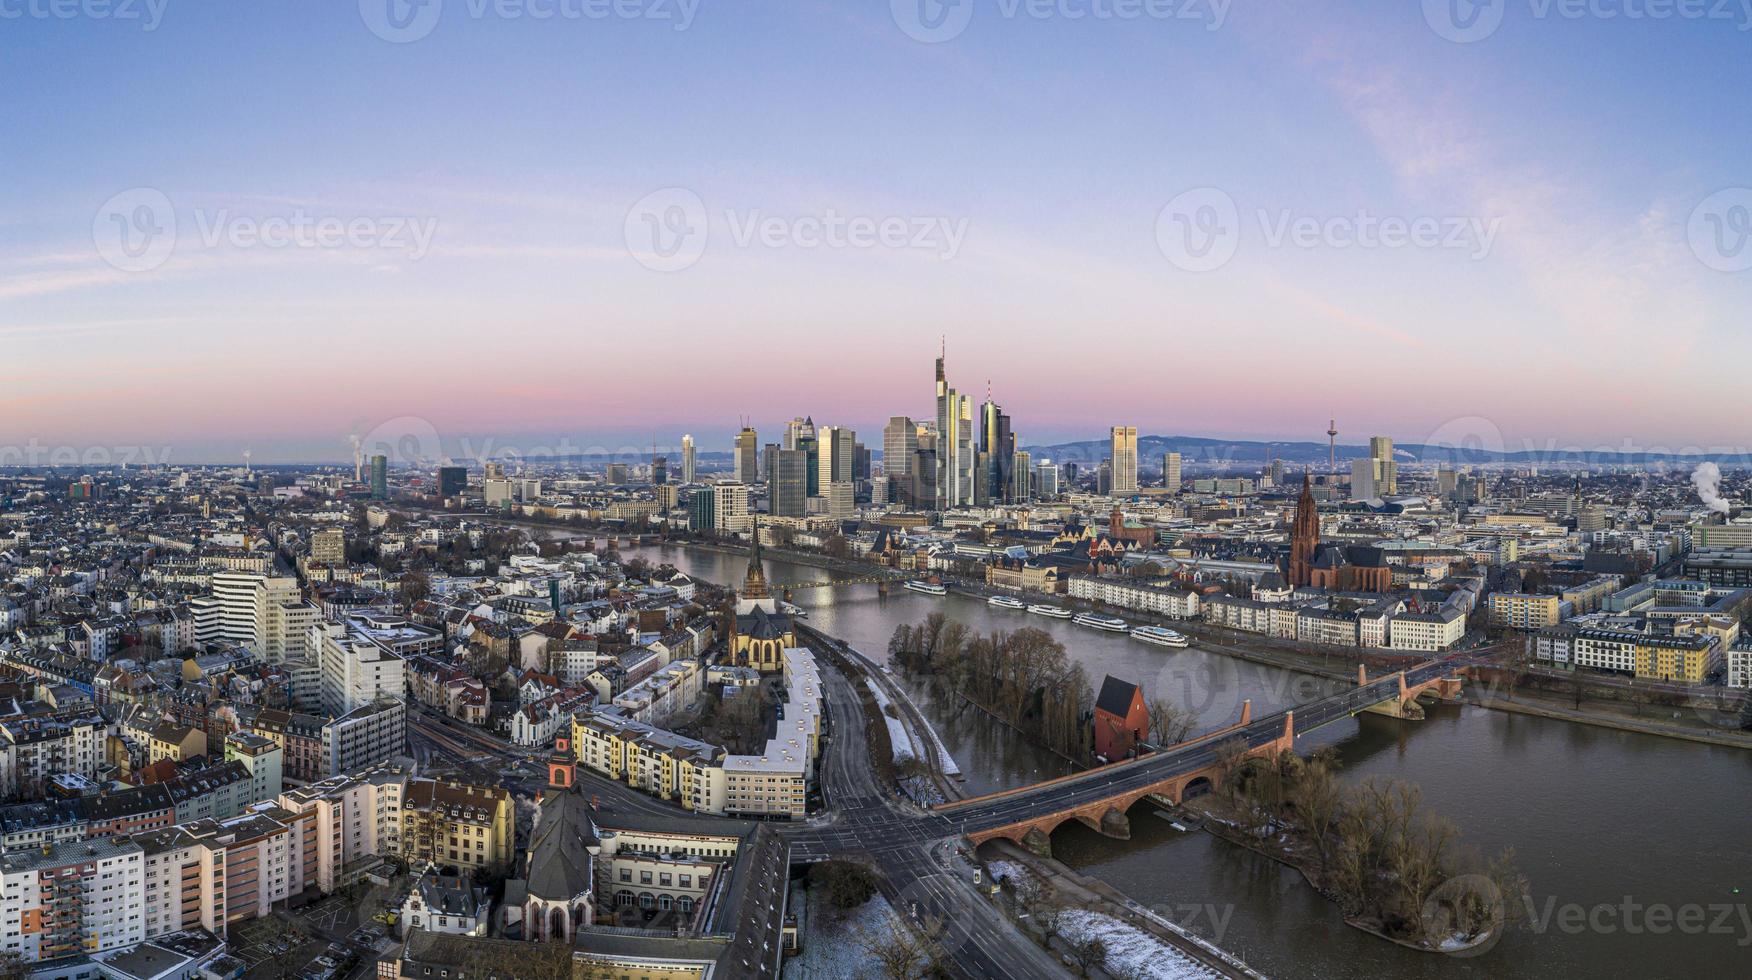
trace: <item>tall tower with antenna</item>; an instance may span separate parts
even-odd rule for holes
[[[1336,474],[1336,470],[1335,449],[1337,432],[1335,419],[1329,419],[1329,427],[1327,431],[1329,438],[1329,474]]]

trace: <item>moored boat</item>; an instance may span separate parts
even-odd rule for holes
[[[1077,615],[1072,621],[1077,624],[1088,627],[1107,631],[1118,632],[1126,630],[1127,624],[1122,619],[1085,612]]]
[[[1026,608],[1029,613],[1056,618],[1070,618],[1072,614],[1070,610],[1054,605],[1041,603],[1028,605]]]
[[[988,598],[988,605],[1000,608],[1018,610],[1026,608],[1025,604],[1021,601],[1013,597],[999,595]]]
[[[947,594],[947,588],[940,584],[916,580],[909,580],[904,587],[909,590],[929,595],[942,596]]]
[[[1183,648],[1189,645],[1189,639],[1176,631],[1158,626],[1140,626],[1131,630],[1130,634],[1133,638],[1157,645],[1178,648]]]

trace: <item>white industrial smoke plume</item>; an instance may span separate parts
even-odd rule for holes
[[[1699,464],[1694,470],[1691,476],[1701,502],[1711,510],[1725,515],[1730,512],[1730,503],[1720,496],[1721,471],[1716,463],[1706,461]]]

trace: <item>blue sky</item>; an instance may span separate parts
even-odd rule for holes
[[[1752,15],[1648,20],[1604,0],[1578,18],[1531,0],[1505,1],[1495,33],[1465,44],[1444,39],[1419,4],[1246,3],[1185,5],[1183,19],[1074,17],[1084,0],[1034,8],[975,0],[965,31],[938,44],[908,37],[904,4],[799,2],[703,3],[680,31],[681,2],[629,2],[640,18],[537,20],[444,0],[429,35],[391,44],[366,27],[372,4],[162,2],[161,21],[32,15],[28,0],[0,0],[0,120],[0,340],[10,384],[0,392],[0,445],[174,445],[176,458],[228,457],[246,443],[263,459],[346,455],[344,436],[400,417],[427,420],[445,439],[565,433],[584,445],[693,434],[719,449],[744,413],[766,424],[800,413],[873,430],[891,414],[929,414],[930,358],[948,333],[952,381],[978,392],[988,379],[1030,441],[1088,437],[1122,421],[1159,433],[1318,440],[1331,414],[1346,432],[1384,432],[1407,442],[1486,424],[1508,445],[1732,447],[1745,441],[1729,367],[1746,356],[1747,273],[1697,235],[1717,209],[1732,242],[1749,188]],[[1233,204],[1239,244],[1219,268],[1188,271],[1158,242],[1158,222],[1184,191],[1210,188]],[[693,265],[661,272],[628,249],[642,200],[673,187],[701,201],[711,240]],[[141,187],[163,194],[176,218],[175,252],[151,269],[118,268],[99,244],[109,201]],[[898,220],[914,231],[960,228],[958,247],[804,247],[795,222],[834,214]],[[320,248],[266,248],[226,231],[294,213],[370,225],[367,240]],[[1455,247],[1342,245],[1380,219],[1432,222]],[[737,228],[770,217],[781,223],[773,243],[737,239]],[[398,221],[432,226],[430,246],[411,255]],[[1304,243],[1271,234],[1298,221],[1316,228]]]

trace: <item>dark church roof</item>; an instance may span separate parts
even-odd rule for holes
[[[748,613],[737,615],[737,632],[756,640],[775,640],[794,631],[791,616],[769,612],[764,606],[758,605]]]
[[[577,785],[565,790],[552,790],[543,798],[529,849],[527,894],[552,901],[567,901],[593,888],[592,861],[589,849],[599,844],[590,813],[590,804]]]
[[[1123,718],[1129,714],[1134,697],[1139,691],[1135,684],[1118,679],[1108,675],[1104,679],[1096,705],[1096,709]]]

